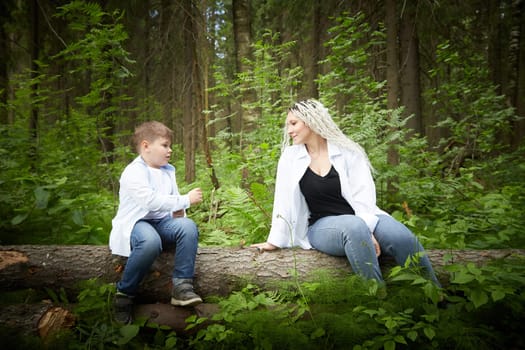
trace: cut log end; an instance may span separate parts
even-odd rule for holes
[[[40,336],[43,340],[49,339],[55,335],[59,332],[65,329],[69,329],[73,327],[75,323],[75,316],[68,310],[61,307],[56,306],[54,307],[50,307],[42,316],[38,322],[38,332]]]
[[[0,270],[2,270],[6,268],[11,265],[19,264],[28,262],[28,258],[26,254],[23,253],[18,251],[4,250],[0,250]]]

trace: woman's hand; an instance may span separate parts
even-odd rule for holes
[[[253,244],[249,247],[255,248],[261,253],[264,251],[270,251],[278,249],[278,247],[270,243],[266,242],[262,243]]]
[[[371,237],[372,238],[372,242],[373,242],[376,254],[376,257],[379,257],[381,253],[381,249],[379,244],[375,237],[374,236],[373,234]]]

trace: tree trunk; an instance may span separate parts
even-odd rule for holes
[[[69,305],[66,307],[54,305],[48,301],[44,301],[39,303],[28,304],[0,305],[0,323],[10,330],[13,333],[25,336],[38,336],[45,341],[51,340],[63,330],[73,327],[76,321],[74,314],[70,310],[74,305]],[[209,318],[214,314],[220,310],[217,304],[200,304],[192,308],[173,306],[169,304],[157,304],[137,304],[134,308],[134,315],[135,319],[143,318],[150,322],[160,325],[169,327],[179,334],[189,335],[208,325],[210,322],[205,322],[189,330],[185,330],[188,325],[186,319],[192,315]],[[5,349],[11,349],[9,346],[13,344],[2,342]]]
[[[488,61],[491,79],[496,86],[497,90],[496,90],[499,95],[503,93],[502,52],[501,41],[502,26],[501,5],[499,0],[491,0],[487,2],[488,10]]]
[[[8,44],[8,37],[7,32],[4,25],[1,25],[0,28],[0,106],[6,106],[8,101],[8,86],[9,82],[8,71],[8,61],[9,57]],[[0,20],[3,24],[8,22],[10,15],[7,4],[3,1],[0,5]],[[8,113],[7,108],[1,107],[0,110],[0,125],[8,124]]]
[[[252,69],[243,60],[252,58],[251,45],[252,41],[251,28],[251,12],[249,0],[232,0],[233,20],[233,24],[236,67],[237,74],[248,73]],[[237,107],[242,131],[250,131],[252,125],[255,121],[257,117],[255,114],[256,108],[245,109],[242,104],[252,104],[256,99],[255,94],[253,90],[246,88],[248,86],[241,86],[242,94],[240,97],[240,102]]]
[[[397,4],[395,0],[386,0],[385,5],[386,44],[386,55],[387,65],[386,69],[387,85],[387,107],[391,112],[399,107],[399,88],[398,35]],[[388,164],[394,167],[399,164],[399,155],[396,148],[397,141],[392,141],[387,150],[387,160]],[[398,181],[395,179],[390,179],[387,184],[387,191],[389,198],[396,194],[396,187],[392,184]]]
[[[399,74],[398,51],[398,31],[397,8],[396,0],[385,0],[385,11],[386,41],[386,57],[387,65],[386,69],[387,85],[387,105],[388,109],[395,109],[399,107]]]
[[[39,68],[37,62],[39,58],[40,43],[39,28],[38,4],[36,0],[30,2],[31,36],[30,42],[31,52],[31,79],[32,83],[31,88],[31,99],[32,103],[29,120],[29,126],[28,126],[32,141],[29,150],[29,154],[31,161],[31,166],[34,167],[36,162],[37,156],[38,134],[38,123],[39,113],[37,104],[38,98],[38,92],[39,86],[36,82],[39,73],[38,72]]]
[[[209,56],[210,48],[206,37],[206,33],[202,32],[200,28],[208,28],[207,17],[199,15],[196,17],[199,19],[197,25],[198,30],[195,34],[197,38],[194,55],[196,59],[195,72],[195,77],[196,83],[195,90],[198,97],[197,101],[198,105],[196,110],[198,114],[198,125],[200,129],[200,144],[202,148],[210,174],[210,179],[214,189],[218,189],[220,185],[213,162],[208,135],[208,123],[209,125],[208,112],[210,110],[209,101],[208,81],[209,71]],[[201,3],[202,9],[195,8],[197,13],[205,13],[206,9],[206,1]]]
[[[194,34],[195,26],[193,14],[193,5],[191,0],[183,0],[182,5],[184,13],[191,14],[184,18],[184,21],[182,26],[184,39],[184,59],[186,63],[184,71],[184,85],[182,93],[183,129],[183,147],[185,155],[185,181],[191,184],[195,179],[196,175],[195,164],[195,136],[196,132],[195,113],[195,101],[196,97],[194,93],[195,75],[195,62],[196,58],[194,54],[196,52]]]
[[[308,45],[308,50],[304,56],[305,64],[304,78],[305,82],[305,91],[304,95],[309,98],[318,98],[319,94],[316,79],[318,79],[319,71],[319,63],[321,52],[322,41],[321,40],[321,2],[318,0],[314,0],[312,6],[312,10],[311,14],[312,18],[310,32],[310,39]]]
[[[244,63],[243,58],[251,58],[251,25],[250,4],[250,0],[232,0],[233,14],[233,22],[234,38],[237,72],[239,73],[246,72],[251,68]]]
[[[514,127],[513,144],[516,148],[523,144],[523,141],[525,137],[525,0],[518,1],[515,2],[515,7],[516,17],[518,18],[516,32],[517,57],[516,66],[516,82],[515,95],[513,96],[513,100],[517,115],[522,118],[514,123]]]
[[[54,306],[48,301],[38,303],[26,304],[4,305],[0,306],[0,324],[7,326],[11,329],[25,335],[34,335],[38,334],[44,339],[49,333],[62,328],[66,328],[72,324],[72,314],[64,309],[60,309]],[[62,313],[63,315],[62,320],[66,322],[50,322],[53,314]],[[59,310],[65,310],[63,313]]]
[[[259,253],[253,248],[205,247],[199,249],[196,260],[195,288],[202,297],[229,295],[232,291],[241,289],[247,283],[253,283],[265,289],[272,289],[284,282],[294,283],[297,275],[297,281],[304,281],[314,278],[319,270],[327,271],[335,277],[349,276],[351,268],[346,258],[329,256],[314,250],[288,249]],[[121,257],[112,255],[106,246],[81,245],[69,246],[65,245],[35,246],[30,245],[0,246],[0,290],[9,290],[27,288],[63,288],[67,292],[73,293],[78,292],[77,282],[95,277],[105,282],[117,282],[126,259]],[[173,251],[164,251],[154,264],[149,274],[142,283],[138,298],[142,302],[168,302],[171,289],[171,275],[173,264]],[[429,250],[427,252],[441,280],[447,282],[442,268],[445,264],[468,261],[482,264],[493,259],[506,257],[512,254],[525,255],[525,250]],[[384,271],[394,263],[391,259],[382,259],[381,264]]]
[[[400,38],[401,55],[400,59],[401,75],[401,103],[405,108],[405,116],[413,116],[408,122],[408,126],[413,133],[422,133],[422,128],[420,78],[419,54],[417,30],[416,29],[416,14],[417,2],[407,2],[405,12],[401,15]]]

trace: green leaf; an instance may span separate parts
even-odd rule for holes
[[[324,329],[319,327],[319,328],[316,329],[310,336],[311,339],[316,339],[321,337],[325,335],[325,333],[326,333]]]
[[[47,208],[48,202],[50,197],[50,193],[41,186],[37,187],[34,191],[35,199],[36,197],[35,204],[36,208],[40,209],[44,209]]]
[[[474,290],[473,290],[469,297],[470,299],[473,303],[476,308],[478,308],[488,302],[488,296],[486,292],[482,290],[478,289]]]
[[[394,329],[396,327],[398,323],[393,319],[392,318],[388,318],[385,323],[385,326],[390,330]]]
[[[409,331],[407,334],[407,336],[410,340],[415,341],[417,339],[418,333],[415,331]]]
[[[434,329],[429,327],[425,327],[424,330],[423,330],[428,339],[431,340],[435,337],[435,333]]]
[[[28,213],[23,213],[25,214],[20,214],[15,216],[11,221],[12,226],[13,225],[17,225],[21,223],[26,220],[27,216],[28,218]]]
[[[194,323],[197,319],[198,316],[196,315],[191,315],[187,318],[185,319],[186,323]]]
[[[474,280],[476,278],[475,277],[467,272],[463,271],[458,271],[460,272],[453,276],[452,282],[454,283],[461,284],[466,284]]]
[[[388,341],[386,341],[384,345],[384,349],[387,350],[395,350],[396,344],[394,341],[390,340]]]
[[[494,301],[498,301],[504,298],[505,298],[506,294],[504,291],[500,290],[496,290],[491,292],[491,296],[493,300]]]
[[[81,210],[74,210],[72,214],[72,216],[73,222],[79,226],[85,225],[84,224],[84,218],[83,214]]]
[[[397,343],[405,344],[406,345],[407,343],[404,337],[400,335],[398,335],[394,337],[394,341]]]
[[[170,336],[172,337],[168,337],[168,338],[165,342],[165,348],[172,349],[170,348],[175,348],[177,344],[177,337],[175,336]]]
[[[120,332],[121,338],[118,339],[118,345],[124,345],[131,341],[134,337],[138,335],[140,328],[138,325],[126,325],[120,328]]]
[[[428,283],[428,280],[427,279],[420,276],[419,276],[413,280],[411,284],[414,285],[416,285]]]

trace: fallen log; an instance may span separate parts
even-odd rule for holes
[[[225,296],[249,282],[264,288],[272,288],[283,282],[298,280],[305,281],[316,276],[321,269],[335,277],[343,277],[351,274],[351,267],[345,258],[332,257],[315,251],[293,250],[289,249],[260,253],[254,249],[247,248],[201,247],[197,255],[196,280],[196,291],[204,297],[215,295]],[[0,246],[0,292],[17,289],[61,288],[73,295],[79,291],[78,282],[92,278],[96,278],[104,282],[116,282],[127,259],[111,255],[106,246],[37,246],[25,245],[21,246]],[[190,316],[209,317],[219,310],[217,305],[204,303],[193,308],[176,307],[168,304],[169,300],[173,251],[165,251],[157,260],[142,285],[138,302],[135,309],[135,317],[141,317],[151,322],[172,328],[179,334],[188,334],[186,319]],[[74,317],[68,310],[47,302],[35,304],[3,305],[0,309],[0,323],[13,332],[28,335],[39,335],[44,341],[61,329],[73,327]],[[428,254],[441,280],[445,281],[447,277],[443,270],[446,264],[472,262],[481,265],[491,261],[516,255],[525,257],[525,250],[508,249],[504,250],[427,250]],[[382,259],[381,263],[384,272],[395,263],[390,259]],[[190,333],[199,329],[195,327]]]
[[[195,284],[196,290],[202,297],[217,296],[225,296],[249,283],[255,284],[263,288],[272,288],[282,282],[305,281],[315,277],[319,270],[325,271],[336,277],[348,276],[351,272],[351,268],[346,258],[329,256],[314,250],[288,249],[260,253],[251,248],[213,247],[200,247],[197,254]],[[96,278],[104,282],[117,282],[127,259],[112,255],[106,246],[80,245],[18,245],[16,246],[0,246],[0,291],[29,288],[40,289],[45,287],[53,289],[63,288],[68,293],[78,293],[78,282],[92,278]],[[513,255],[525,256],[525,249],[503,249],[501,250],[428,250],[427,253],[441,280],[445,281],[448,277],[443,272],[443,268],[446,264],[472,262],[479,264],[484,264],[491,260],[504,258]],[[173,251],[165,251],[155,262],[149,274],[142,283],[140,292],[141,302],[155,302],[168,303],[171,287],[171,273],[173,265]],[[384,272],[393,265],[393,261],[387,258],[380,261]]]
[[[70,310],[73,306],[66,307],[55,305],[47,300],[38,303],[6,305],[0,307],[0,324],[5,329],[7,328],[11,335],[15,333],[22,336],[38,336],[44,343],[51,340],[62,331],[66,329],[71,329],[74,325],[76,320],[74,315]],[[208,325],[210,322],[204,322],[193,328],[187,330],[188,323],[186,322],[187,318],[193,315],[198,317],[211,318],[212,315],[218,312],[219,308],[218,304],[211,304],[203,303],[191,308],[187,308],[165,304],[158,303],[154,304],[139,304],[134,307],[134,315],[135,319],[141,319],[148,323],[152,323],[157,325],[168,326],[179,334],[184,334],[189,335]],[[3,345],[17,345],[15,344],[7,344],[3,341]]]
[[[54,307],[49,301],[43,301],[38,303],[6,305],[0,307],[0,324],[5,327],[19,331],[25,335],[35,335],[39,334],[43,336],[47,335],[45,328],[46,329],[51,329],[52,327],[41,326],[41,322],[40,320],[48,318],[47,313]],[[38,331],[42,328],[42,332]]]

